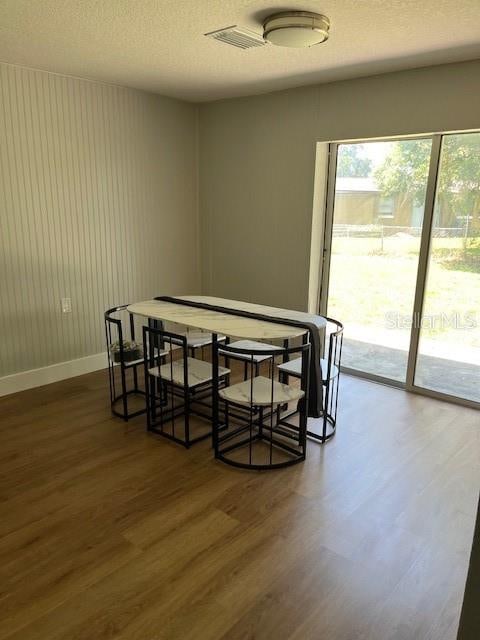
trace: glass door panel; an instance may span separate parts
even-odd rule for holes
[[[337,318],[345,324],[342,364],[351,369],[405,383],[406,376],[421,235],[432,142],[431,138],[409,140],[372,142],[338,145],[328,288],[328,315]]]
[[[443,137],[435,203],[428,268],[414,382],[417,386],[469,400],[480,401],[480,133],[448,135]]]

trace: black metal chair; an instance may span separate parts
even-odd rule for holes
[[[284,467],[304,461],[306,453],[306,439],[310,343],[292,347],[278,347],[265,344],[262,350],[256,345],[247,349],[228,343],[217,347],[218,354],[244,363],[247,357],[250,365],[247,379],[218,390],[219,412],[225,419],[214,425],[214,437],[215,457],[228,464],[243,468],[263,470]],[[293,385],[283,384],[278,380],[279,372],[277,361],[294,354],[300,354],[301,365],[300,382]],[[256,356],[265,357],[262,364],[263,375],[256,375]]]
[[[337,320],[330,318],[326,318],[328,324],[322,337],[322,356],[320,362],[322,376],[323,398],[322,427],[321,434],[311,430],[306,431],[308,436],[322,443],[330,439],[336,432],[341,356],[343,340],[343,324]],[[297,358],[281,364],[278,368],[286,379],[290,376],[298,378],[301,376],[301,361]]]
[[[211,436],[211,412],[213,380],[213,368],[211,363],[188,355],[190,349],[186,335],[174,333],[150,326],[143,326],[143,361],[145,373],[147,424],[148,431],[153,432],[189,448],[192,444]],[[225,385],[230,370],[224,367],[218,367],[219,386]],[[198,420],[192,429],[190,418],[192,414],[204,419],[203,423]],[[180,415],[184,419],[178,424]]]
[[[163,323],[163,328],[173,333],[180,335],[184,335],[187,341],[187,346],[189,354],[193,358],[197,357],[197,351],[200,351],[202,359],[205,359],[205,352],[206,348],[211,347],[213,339],[212,337],[212,333],[190,327],[185,331],[178,324],[166,322],[168,323]],[[228,339],[223,335],[217,335],[217,342],[223,342]]]
[[[198,330],[190,329],[184,334],[187,341],[187,346],[191,357],[196,357],[197,350],[200,349],[203,360],[205,356],[205,348],[212,346],[212,333]],[[225,336],[221,335],[217,337],[217,342],[222,342],[226,340]]]
[[[244,366],[244,371],[243,376],[245,381],[248,376],[248,369],[249,363],[253,368],[256,377],[259,375],[260,367],[261,363],[267,361],[270,357],[267,355],[262,355],[257,352],[270,348],[277,351],[282,349],[281,347],[252,340],[237,340],[232,343],[228,337],[225,340],[230,346],[239,349],[247,349],[249,353],[244,355],[238,352],[236,354],[235,359],[243,360]],[[228,367],[228,352],[226,352],[220,347],[218,351],[225,361],[225,366]],[[250,356],[250,351],[256,351],[252,357]]]
[[[126,421],[145,412],[144,404],[142,399],[142,406],[132,411],[128,409],[133,396],[145,396],[145,391],[141,385],[138,372],[138,367],[143,365],[143,352],[141,343],[136,342],[136,325],[134,317],[127,310],[127,305],[121,305],[107,310],[104,315],[107,349],[110,397],[112,413]]]

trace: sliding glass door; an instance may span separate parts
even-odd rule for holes
[[[429,255],[414,381],[416,386],[480,403],[480,133],[443,136],[430,240]]]
[[[344,345],[342,360],[346,368],[405,383],[410,339],[410,323],[412,317],[432,139],[414,140],[372,142],[357,144],[339,144],[337,152],[330,254],[328,314],[345,322]]]
[[[348,370],[415,389],[451,396],[480,403],[480,178],[480,133],[331,145],[322,291],[322,311],[345,323],[343,366]]]

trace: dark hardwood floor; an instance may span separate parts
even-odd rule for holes
[[[479,483],[480,413],[345,376],[342,381],[338,435],[324,447],[310,441],[307,462],[288,469],[265,473],[239,471],[214,461],[207,441],[188,450],[146,434],[142,416],[126,425],[109,414],[106,373],[102,371],[0,399],[1,516],[0,521],[0,639],[33,640],[215,640],[455,640],[474,524]]]

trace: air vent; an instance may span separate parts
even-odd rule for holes
[[[218,30],[203,35],[233,46],[238,48],[245,49],[266,45],[262,35],[247,29],[234,25]]]

